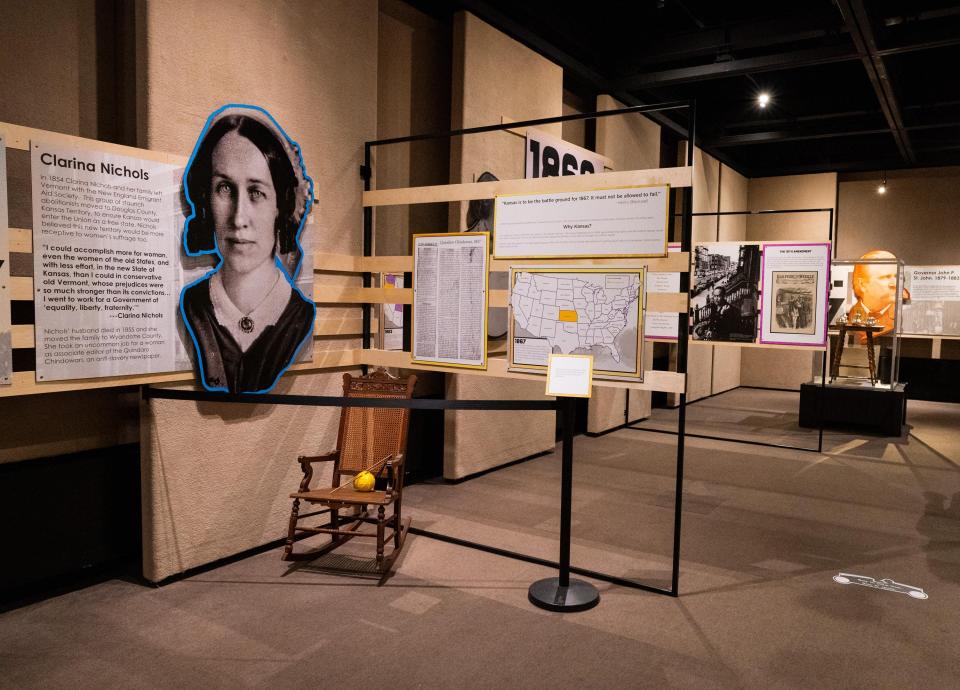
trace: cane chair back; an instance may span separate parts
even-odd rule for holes
[[[405,453],[410,410],[403,408],[385,408],[343,407],[341,416],[338,440],[340,455],[334,474],[334,486],[339,484],[341,474],[352,475],[372,467],[379,469],[378,464],[387,456],[396,457]],[[416,377],[401,379],[394,378],[381,369],[365,377],[359,378],[344,373],[343,397],[354,397],[394,399],[411,399]]]

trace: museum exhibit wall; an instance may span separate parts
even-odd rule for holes
[[[596,122],[596,152],[610,158],[614,170],[637,170],[658,168],[660,164],[660,126],[642,114],[599,118]],[[587,432],[599,433],[623,424],[628,393],[623,389],[594,386],[588,409]],[[629,422],[649,417],[651,406],[651,393],[647,391],[631,391],[629,395]],[[609,95],[599,95],[596,102],[596,111],[619,109],[626,106]],[[653,342],[644,342],[643,365],[645,371],[653,368]]]
[[[837,194],[837,173],[818,174],[759,178],[750,179],[748,186],[748,207],[753,210],[768,209],[835,208]],[[811,380],[815,369],[818,376],[820,371],[819,353],[800,350],[753,348],[745,348],[742,352],[741,385],[798,390],[801,384]],[[827,241],[829,234],[829,213],[752,216],[747,217],[746,239],[752,241]]]
[[[228,102],[263,104],[298,141],[316,188],[317,205],[313,217],[316,251],[358,255],[361,249],[360,167],[363,141],[376,137],[378,6],[374,0],[279,4],[266,0],[186,4],[173,0],[155,0],[142,6],[146,62],[141,107],[144,140],[140,144],[151,149],[189,153],[208,113]],[[153,581],[285,536],[290,507],[289,491],[295,490],[301,477],[295,456],[331,450],[335,445],[338,409],[213,404],[155,399],[142,405],[142,470],[144,527],[144,576]],[[340,372],[285,375],[274,392],[337,395],[341,382]],[[316,284],[358,284],[358,278],[316,273]],[[359,346],[355,340],[315,340],[319,349],[338,349]],[[328,319],[357,309],[318,304],[318,311]]]
[[[501,122],[557,116],[563,112],[562,69],[468,13],[458,13],[454,21],[451,126],[455,129]],[[447,411],[444,418],[444,478],[456,479],[543,451],[554,448],[555,427],[554,412],[503,412]],[[501,131],[456,138],[451,141],[451,183],[472,181],[483,171],[489,170],[502,179],[519,179],[524,177],[524,138],[510,132]],[[544,382],[508,380],[460,374],[447,376],[446,395],[447,399],[539,399],[544,397]],[[466,204],[451,204],[451,230],[465,230]],[[557,124],[542,128],[554,136],[561,136],[561,126]]]
[[[842,174],[839,179],[839,201],[837,225],[837,258],[855,258],[875,248],[887,249],[911,265],[960,263],[960,242],[957,238],[957,220],[960,216],[960,167],[886,171],[888,191],[884,196],[876,192],[882,173]]]
[[[94,0],[76,0],[57,3],[13,3],[4,8],[0,31],[0,121],[96,139],[98,134],[96,29]],[[138,440],[137,393],[128,389],[109,389],[0,399],[0,464],[108,447]],[[7,149],[10,227],[32,228],[29,152]],[[32,275],[32,256],[11,253],[11,275]],[[51,46],[56,46],[56,59],[51,59]]]
[[[714,345],[712,371],[711,394],[717,394],[741,386],[742,353],[744,349],[738,346]],[[720,163],[717,210],[721,212],[746,210],[747,206],[748,188],[748,180],[728,166]],[[716,220],[718,241],[746,241],[746,216],[718,216]]]

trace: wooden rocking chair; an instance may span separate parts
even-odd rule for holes
[[[322,455],[297,458],[304,475],[298,491],[291,494],[293,502],[283,559],[290,561],[312,560],[338,547],[354,537],[377,537],[376,568],[379,573],[388,572],[403,544],[411,520],[401,521],[401,509],[404,474],[404,460],[410,409],[401,408],[344,407],[341,413],[336,451]],[[400,379],[379,368],[367,376],[358,378],[344,373],[343,397],[411,399],[417,376]],[[352,484],[353,476],[366,469],[380,478],[385,475],[385,489],[365,492],[356,491]],[[314,463],[333,462],[332,485],[328,488],[309,489]],[[294,542],[311,534],[330,534],[332,541],[312,551],[294,552]],[[300,520],[321,514],[330,514],[329,525],[316,527],[298,526]],[[326,507],[303,515],[298,514],[301,501]],[[394,547],[388,557],[384,556],[385,542],[392,538]],[[376,532],[359,530],[363,523],[376,524]],[[368,506],[377,506],[377,516],[374,521],[369,514]],[[392,503],[393,511],[389,518],[385,518],[385,508]],[[349,516],[341,516],[340,511],[346,509],[353,511]],[[385,533],[388,525],[393,529],[390,533]]]

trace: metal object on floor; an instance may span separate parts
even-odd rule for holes
[[[535,606],[556,612],[574,612],[586,610],[597,605],[600,599],[598,589],[588,582],[570,579],[570,546],[571,532],[573,436],[575,405],[573,398],[563,398],[559,400],[563,433],[562,440],[560,547],[559,576],[544,579],[534,582],[528,590],[528,598]]]

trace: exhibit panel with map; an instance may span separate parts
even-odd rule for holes
[[[643,305],[645,268],[512,267],[510,281],[510,310],[509,365],[515,371],[545,371],[551,354],[592,354],[594,358],[594,377],[600,379],[642,380]]]

